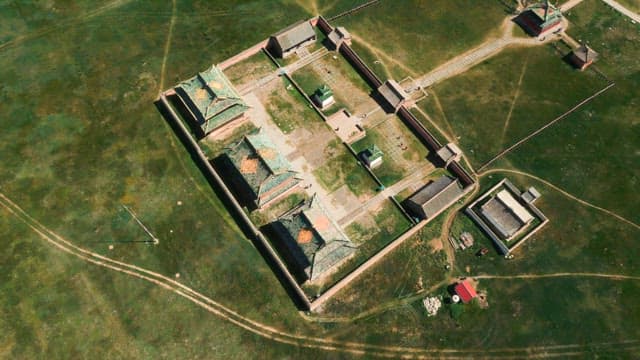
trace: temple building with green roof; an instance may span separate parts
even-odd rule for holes
[[[355,254],[357,247],[340,228],[338,224],[329,216],[316,195],[301,205],[284,214],[273,224],[281,241],[280,248],[284,259],[298,276],[304,278],[303,282],[310,281],[316,281],[332,273],[345,261]]]
[[[237,190],[246,198],[254,204],[256,208],[262,208],[293,189],[299,184],[300,179],[296,177],[297,173],[291,169],[291,165],[286,159],[276,148],[269,138],[263,134],[261,130],[244,136],[242,140],[228,148],[224,153],[232,166],[233,172],[231,182],[235,183]]]
[[[563,16],[560,10],[548,1],[544,1],[531,5],[516,18],[516,22],[526,31],[532,36],[542,36],[553,30],[560,28]]]
[[[194,77],[179,84],[175,89],[178,96],[192,116],[200,131],[200,137],[205,136],[215,131],[218,132],[237,121],[242,119],[244,114],[249,108],[228,79],[218,67],[214,65],[209,69],[199,73]]]

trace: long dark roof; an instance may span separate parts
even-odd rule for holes
[[[315,32],[309,21],[302,20],[284,29],[273,35],[276,40],[284,52],[285,51],[296,46],[301,43],[315,36]]]
[[[448,176],[443,176],[425,186],[412,196],[409,200],[422,208],[428,218],[429,217],[437,213],[444,208],[455,199],[461,195],[463,191],[457,179],[452,178]]]

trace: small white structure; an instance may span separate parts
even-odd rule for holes
[[[423,300],[423,305],[424,305],[427,312],[427,316],[431,317],[432,316],[436,315],[438,311],[441,307],[442,305],[441,300],[437,297],[428,297]]]
[[[452,302],[455,303],[459,303],[460,301],[461,300],[459,295],[456,294],[452,296]]]
[[[326,85],[323,85],[314,92],[313,99],[314,103],[321,109],[323,110],[335,103],[335,101],[332,90]]]

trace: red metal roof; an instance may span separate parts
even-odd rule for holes
[[[467,281],[466,280],[456,284],[456,285],[454,289],[456,293],[460,296],[461,300],[465,303],[467,303],[477,296],[477,294],[475,290],[471,284]]]

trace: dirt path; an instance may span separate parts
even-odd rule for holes
[[[479,173],[480,177],[493,173],[505,172],[506,173],[512,173],[532,178],[543,183],[557,191],[567,197],[578,202],[583,205],[593,208],[613,217],[639,230],[640,230],[640,225],[637,224],[619,215],[614,212],[590,203],[575,196],[569,193],[547,181],[536,176],[522,171],[500,168],[494,168],[496,169],[487,170]]]
[[[361,343],[339,341],[288,333],[249,319],[182,284],[168,277],[133,265],[117,261],[79,247],[48,229],[0,192],[0,205],[51,245],[62,251],[98,266],[125,274],[152,283],[187,299],[211,313],[261,337],[282,343],[295,346],[342,352],[360,355],[365,354],[391,358],[436,358],[441,359],[446,358],[453,359],[466,358],[471,354],[490,354],[494,357],[506,357],[511,358],[518,355],[524,356],[533,348],[474,349],[465,350],[455,349],[434,349],[412,348],[397,346],[384,346]],[[575,344],[553,346],[559,350],[573,348]],[[549,357],[561,352],[546,352]],[[620,343],[610,345],[615,347]]]
[[[569,0],[559,6],[559,10],[564,13],[568,11],[579,4],[583,2],[583,0]]]
[[[21,35],[0,45],[0,50],[14,46],[35,38],[42,36],[57,30],[83,22],[111,10],[126,5],[134,0],[117,0],[72,18],[61,20],[53,25],[45,27],[24,35]]]
[[[512,35],[514,24],[510,16],[503,21],[501,26],[502,32],[501,37],[489,39],[475,48],[470,50],[451,59],[438,67],[427,74],[416,80],[423,88],[429,87],[437,83],[460,74],[479,64],[485,60],[496,55],[508,46],[538,46],[556,40],[556,37],[551,36],[542,39],[534,38],[519,38]]]
[[[526,73],[528,61],[528,56],[525,60],[517,85],[511,105],[506,119],[503,127],[502,132],[500,143],[504,143],[504,139],[510,122],[515,105],[519,97],[521,87],[525,73]]]
[[[175,24],[176,18],[177,13],[176,0],[172,0],[172,14],[170,20],[168,33],[164,48],[164,53],[161,68],[160,75],[160,79],[158,92],[162,91],[164,87],[165,76],[166,70],[166,64],[170,50],[172,38],[173,31]]]
[[[629,18],[637,23],[640,23],[640,15],[635,13],[632,11],[628,9],[621,4],[613,0],[601,0],[603,1],[608,5],[625,16]]]
[[[391,56],[387,55],[385,51],[371,44],[362,38],[355,34],[351,33],[353,39],[371,51],[376,56],[384,59],[390,63],[392,63],[399,67],[405,71],[411,76],[415,77],[417,74],[411,69]],[[382,64],[388,74],[392,74],[383,62]]]
[[[434,90],[431,91],[431,96],[433,96],[435,104],[437,108],[440,112],[445,123],[452,137],[455,138],[456,134],[452,126],[447,117],[443,107],[439,99],[439,98]]]
[[[633,276],[618,274],[592,273],[587,273],[557,272],[559,273],[541,274],[530,274],[508,275],[481,275],[471,276],[475,279],[541,279],[546,278],[569,277],[590,277],[603,278],[615,280],[640,280],[640,276]]]
[[[445,131],[441,128],[432,120],[430,116],[419,107],[415,104],[413,108],[414,109],[425,117],[429,122],[429,123],[433,126],[446,138],[447,142],[453,142],[454,137],[453,137],[452,133],[447,132]]]

